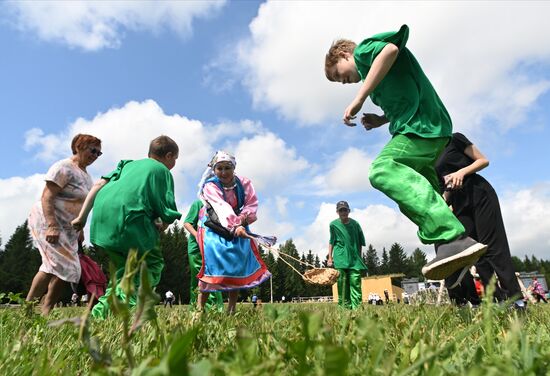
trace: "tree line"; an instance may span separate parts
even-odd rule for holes
[[[246,299],[254,294],[263,301],[270,301],[272,293],[274,301],[280,301],[284,297],[287,302],[296,297],[328,296],[332,294],[331,287],[307,284],[300,275],[279,259],[283,258],[302,274],[310,267],[293,259],[297,259],[316,267],[326,267],[327,255],[321,258],[310,250],[300,253],[291,238],[277,248],[282,253],[293,257],[278,256],[267,250],[259,249],[263,259],[272,275],[272,281],[267,281],[258,287],[241,291],[241,299]],[[26,221],[18,227],[5,245],[0,241],[0,292],[9,292],[20,293],[25,296],[41,263],[40,253],[33,245]],[[190,298],[190,287],[191,279],[187,254],[187,235],[183,228],[177,224],[161,234],[159,244],[165,260],[165,265],[157,291],[161,294],[170,289],[174,294],[176,302],[187,304]],[[423,280],[421,268],[427,261],[426,254],[418,247],[408,256],[402,246],[396,242],[387,251],[385,247],[380,254],[371,244],[363,250],[362,258],[368,269],[363,275],[378,275],[396,273],[403,273],[408,278],[414,277]],[[550,281],[550,260],[537,259],[535,256],[520,258],[512,256],[516,271],[536,271],[545,274],[547,281]],[[93,247],[85,247],[84,251],[99,264],[107,275],[109,262],[106,255]],[[66,293],[70,296],[70,290]]]

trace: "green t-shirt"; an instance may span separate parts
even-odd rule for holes
[[[143,251],[152,250],[158,241],[159,233],[154,223],[155,219],[160,217],[164,223],[171,223],[182,216],[177,210],[174,195],[174,185],[173,178],[168,168],[161,163],[153,159],[148,158],[134,161],[128,160],[120,161],[116,169],[110,173],[101,177],[110,181],[98,192],[94,202],[90,236],[92,244],[108,249],[121,251],[125,252],[133,248]]]
[[[340,219],[336,219],[330,223],[330,237],[329,242],[333,247],[333,259],[334,267],[338,269],[349,269],[362,270],[367,269],[361,257],[360,251],[360,247],[365,245],[365,239],[360,224],[351,218],[349,218],[349,222],[346,224],[342,223]]]
[[[450,137],[452,133],[452,124],[451,119],[441,100],[412,53],[406,47],[409,31],[408,25],[403,25],[398,32],[389,32],[378,34],[361,42],[354,50],[354,59],[361,79],[364,81],[375,58],[388,43],[396,45],[399,49],[398,57],[384,78],[370,95],[372,102],[381,108],[390,122],[389,130],[392,135],[399,134],[414,134],[424,138]]]
[[[184,223],[190,223],[196,231],[198,224],[199,212],[203,205],[200,200],[195,200],[192,204],[189,210],[185,219],[184,218]],[[188,253],[195,253],[199,252],[199,247],[196,238],[190,234],[188,241]]]

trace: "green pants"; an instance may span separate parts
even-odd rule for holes
[[[198,247],[188,246],[188,254],[190,277],[190,303],[191,307],[195,307],[197,302],[198,292],[198,280],[197,275],[199,272],[202,265],[202,258],[200,251]],[[210,293],[208,299],[206,303],[206,309],[215,309],[222,312],[224,307],[223,302],[222,292],[214,292]]]
[[[98,302],[93,308],[91,314],[95,318],[105,319],[110,313],[108,298],[114,292],[119,299],[124,301],[128,301],[129,305],[133,307],[137,304],[137,297],[134,293],[132,296],[126,296],[120,285],[125,269],[126,260],[128,253],[119,251],[103,249],[106,253],[116,269],[116,285],[114,289],[110,280],[105,295],[100,298]],[[160,249],[156,248],[147,253],[145,260],[147,267],[149,280],[152,288],[156,287],[160,281],[161,277],[161,273],[164,267],[164,260]],[[136,289],[136,293],[139,286],[139,272],[134,281]],[[138,258],[142,257],[144,252],[139,252]]]
[[[354,309],[358,307],[362,304],[361,277],[361,270],[345,269],[336,269],[339,271],[339,275],[337,283],[338,293],[338,305],[342,307]]]
[[[464,228],[449,208],[439,193],[439,185],[437,175],[434,167],[438,158],[448,142],[448,138],[423,138],[412,135],[395,135],[372,163],[369,178],[372,186],[381,191],[398,204],[400,211],[419,227],[418,236],[423,244],[429,244],[440,242],[447,242],[455,239],[465,232]]]

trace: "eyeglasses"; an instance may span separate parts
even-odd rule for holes
[[[89,151],[94,155],[98,157],[102,155],[103,153],[99,150],[95,148],[90,148]]]

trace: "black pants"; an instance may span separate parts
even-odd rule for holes
[[[450,202],[455,214],[466,230],[466,234],[479,242],[488,245],[488,250],[475,265],[483,285],[487,287],[494,273],[498,276],[498,281],[494,296],[499,302],[511,298],[520,298],[522,294],[514,269],[497,195],[492,186],[481,176],[475,174],[468,177],[467,181],[462,190],[453,192]],[[470,300],[473,295],[477,296],[473,279],[468,272],[460,286],[448,292],[452,300],[455,295],[456,300],[465,299]],[[458,278],[459,271],[446,279],[446,285],[450,286]],[[478,304],[479,300],[474,298],[473,304]]]
[[[548,303],[548,302],[544,295],[543,295],[537,293],[533,294],[533,295],[536,300],[538,304],[539,302],[540,304],[541,299],[544,303]]]

